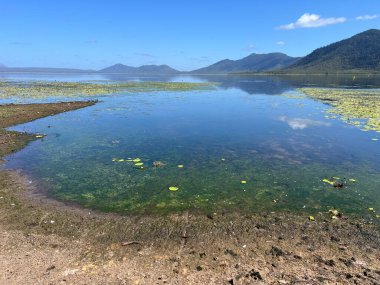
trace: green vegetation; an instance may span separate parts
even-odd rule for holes
[[[288,68],[279,72],[282,73],[296,73],[300,74],[309,73],[342,73],[369,72],[367,71],[378,72],[380,67],[380,30],[372,29],[356,35],[350,38],[317,49]]]
[[[10,81],[0,81],[0,98],[34,98],[63,97],[98,96],[112,94],[120,92],[142,92],[165,91],[187,91],[207,89],[213,88],[214,83],[198,83],[176,82],[109,82],[105,83],[93,82],[57,82],[35,81],[26,82]]]
[[[344,89],[313,88],[312,88],[300,88],[298,90],[310,97],[317,99],[332,106],[333,108],[326,111],[327,113],[327,118],[334,119],[338,117],[348,124],[356,126],[360,128],[364,131],[375,131],[380,132],[380,90],[372,90],[368,89],[364,90]]]

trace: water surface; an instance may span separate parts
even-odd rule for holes
[[[173,81],[220,81],[217,90],[181,92],[124,93],[101,97],[101,102],[91,107],[42,119],[15,127],[15,130],[47,134],[46,138],[34,142],[19,152],[7,157],[6,168],[20,169],[42,187],[48,189],[48,193],[59,200],[79,203],[86,207],[123,213],[164,213],[187,210],[207,212],[224,211],[268,212],[281,210],[317,212],[335,207],[345,212],[366,213],[368,207],[380,208],[380,143],[371,139],[380,137],[377,132],[363,132],[338,120],[326,119],[323,111],[331,107],[303,96],[295,88],[301,86],[344,86],[350,88],[377,88],[378,80],[372,78],[354,82],[349,78],[337,80],[319,78],[315,80],[266,77],[235,76],[231,77],[198,77],[150,78],[146,81],[158,80]],[[333,176],[347,182],[345,188],[337,189],[322,181]],[[144,169],[139,169],[130,162],[118,162],[114,159],[140,158],[144,164]],[[165,167],[152,167],[155,161],[163,162]],[[131,78],[104,78],[111,80],[134,80]],[[178,191],[168,191],[170,186],[178,187]],[[42,80],[56,80],[49,77]],[[73,76],[72,80],[82,80]]]

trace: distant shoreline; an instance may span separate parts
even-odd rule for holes
[[[134,74],[118,72],[99,72],[95,71],[91,72],[69,72],[31,71],[0,71],[0,74],[34,74],[49,75],[53,74],[72,75],[113,75],[140,76],[155,76],[159,77],[176,76],[184,76],[182,75],[191,76],[333,76],[350,75],[361,76],[376,75],[380,75],[380,71],[357,71],[335,72],[327,72],[305,73],[293,73],[259,72],[223,73],[197,73],[183,72],[171,74]]]

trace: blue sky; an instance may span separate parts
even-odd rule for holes
[[[229,0],[210,1],[188,0],[165,1],[143,0],[138,1],[118,0],[99,1],[79,0],[52,1],[0,0],[0,63],[9,66],[31,66],[64,67],[99,69],[117,63],[135,66],[146,64],[167,64],[180,70],[189,70],[205,66],[225,58],[238,59],[253,53],[283,52],[293,56],[302,56],[319,47],[348,37],[371,28],[380,28],[380,1],[376,0]]]

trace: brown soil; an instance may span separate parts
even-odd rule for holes
[[[243,215],[236,213],[214,213],[207,215],[184,213],[165,216],[122,216],[95,212],[90,210],[63,204],[38,194],[38,188],[16,172],[2,171],[0,175],[0,284],[379,284],[380,274],[380,236],[379,225],[369,219],[344,215],[341,219],[331,220],[328,213],[320,213],[314,222],[307,219],[307,215],[297,215],[289,213],[264,213],[260,215]]]

